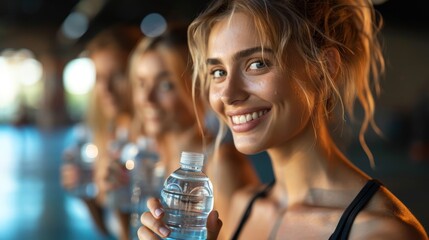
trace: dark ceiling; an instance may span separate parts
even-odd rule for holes
[[[95,17],[91,20],[88,31],[82,38],[86,38],[98,29],[110,24],[122,22],[139,24],[143,17],[148,14],[154,12],[160,13],[169,20],[173,20],[178,19],[186,21],[190,21],[208,2],[208,0],[114,0],[86,0],[88,2],[102,2],[104,5]],[[58,28],[70,12],[76,7],[78,3],[85,0],[0,0],[0,32],[4,28],[20,27],[29,28],[45,27]]]
[[[61,22],[70,11],[80,0],[0,0],[0,21],[11,23],[11,22],[33,24],[49,24]],[[138,19],[146,13],[154,11],[161,12],[175,17],[179,16],[192,15],[203,8],[210,0],[92,0],[92,2],[106,2],[105,8],[101,12],[102,18],[108,17],[113,19],[130,20]],[[427,8],[423,6],[425,1],[409,1],[389,0],[384,3],[376,6],[387,17],[392,20],[411,22],[429,22],[427,18]],[[91,0],[86,1],[91,2]]]
[[[158,12],[170,20],[178,19],[188,21],[192,20],[208,3],[211,0],[86,0],[88,2],[101,2],[106,4],[90,22],[88,32],[82,36],[81,41],[83,41],[90,36],[100,28],[113,23],[124,22],[138,24],[142,19],[146,15],[153,12]],[[85,0],[0,0],[0,37],[7,37],[7,29],[18,27],[26,29],[30,28],[47,27],[54,29],[58,29],[66,17],[77,4]],[[416,3],[422,4],[426,1],[409,1],[389,0],[386,2],[376,6],[383,16],[387,27],[403,27],[408,29],[429,30],[429,20],[427,17],[426,8]],[[0,39],[0,48],[2,48],[1,43]]]

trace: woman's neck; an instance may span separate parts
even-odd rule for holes
[[[280,199],[287,195],[287,204],[302,203],[307,201],[309,190],[315,188],[328,188],[339,167],[344,167],[344,158],[335,145],[330,137],[328,129],[324,126],[318,127],[316,131],[311,122],[310,122],[301,134],[297,136],[292,140],[285,143],[281,146],[267,150],[272,162],[276,183],[277,194]]]
[[[169,172],[173,171],[179,167],[179,160],[181,152],[184,151],[202,152],[202,138],[198,132],[197,127],[193,125],[181,131],[170,132],[157,139],[157,143],[160,154],[161,160],[165,162],[167,169],[165,169]]]

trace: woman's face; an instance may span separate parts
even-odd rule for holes
[[[106,49],[107,50],[98,50],[91,55],[91,58],[94,64],[96,73],[96,82],[95,89],[98,100],[98,102],[103,113],[107,118],[114,118],[124,107],[124,101],[122,98],[127,90],[127,81],[123,72],[122,59],[118,53],[114,51]]]
[[[179,76],[174,76],[173,72],[168,68],[166,62],[160,54],[154,51],[149,51],[137,59],[135,63],[133,76],[134,85],[133,89],[134,93],[134,101],[136,108],[136,112],[140,119],[144,127],[145,134],[154,137],[159,137],[166,133],[182,131],[194,125],[195,120],[193,112],[188,109],[185,104],[187,100],[182,97],[179,91],[177,84],[179,81]]]
[[[288,50],[288,57],[289,61],[285,63],[285,70],[281,70],[276,61],[270,46],[265,46],[263,51],[257,37],[258,33],[250,18],[240,13],[236,13],[230,18],[226,18],[218,23],[213,27],[209,37],[207,61],[210,86],[209,100],[212,107],[217,114],[231,128],[236,148],[246,154],[253,154],[274,147],[286,144],[302,131],[309,121],[307,100],[294,79],[302,79],[307,76],[301,60],[293,49]]]

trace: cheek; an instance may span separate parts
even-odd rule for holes
[[[221,100],[221,95],[222,97],[221,91],[213,87],[210,87],[209,94],[209,102],[211,107],[215,112],[220,113],[222,110],[222,105],[223,107]]]
[[[180,100],[176,97],[167,97],[163,102],[163,106],[171,112],[181,112],[181,110],[183,107]]]
[[[305,89],[297,84],[291,87],[291,92],[294,103],[293,105],[295,106],[297,113],[299,110],[303,116],[308,117],[308,116],[312,111],[314,107],[315,101],[315,94],[309,89]]]
[[[208,92],[209,98],[210,100],[215,99],[213,100],[220,99],[222,95],[222,91],[221,87],[220,87],[216,84],[210,84],[210,86]]]
[[[183,111],[183,105],[181,100],[177,94],[160,94],[162,95],[158,96],[159,102],[160,107],[161,107],[168,113],[173,113],[177,115],[178,111],[179,113]]]
[[[98,94],[103,94],[105,91],[105,84],[100,82],[96,82],[95,86],[94,87],[94,91]]]
[[[287,119],[285,121],[290,121],[290,126],[297,131],[298,131],[307,125],[310,120],[310,115],[311,109],[313,105],[313,95],[310,93],[304,94],[303,90],[298,86],[289,86],[289,88],[282,93],[288,96],[285,100],[282,111],[287,113],[282,117]]]
[[[132,95],[133,93],[133,102],[135,106],[141,106],[142,104],[142,94],[141,92],[137,90],[133,90]]]

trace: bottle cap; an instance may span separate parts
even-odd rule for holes
[[[180,162],[182,164],[195,166],[202,167],[204,163],[204,154],[200,153],[192,152],[187,152],[185,151],[181,153],[181,157]]]

